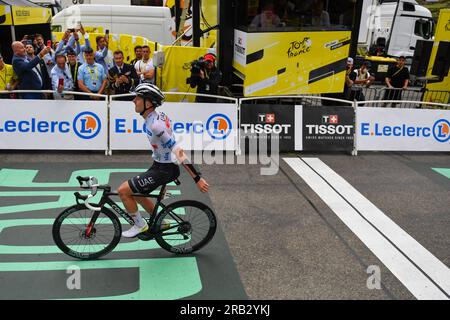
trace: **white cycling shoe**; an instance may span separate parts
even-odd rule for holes
[[[147,223],[144,223],[146,224],[142,227],[138,227],[135,225],[133,226],[128,230],[124,232],[122,232],[122,236],[126,238],[133,238],[137,236],[139,234],[144,232],[148,230],[148,228],[149,228]]]

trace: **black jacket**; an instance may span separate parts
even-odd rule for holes
[[[217,95],[219,86],[221,82],[222,78],[222,74],[220,70],[215,68],[209,72],[205,71],[205,80],[198,77],[195,81],[191,82],[191,87],[193,88],[197,86],[197,93],[213,95]],[[215,102],[216,100],[215,98],[211,98],[198,96],[196,98],[196,102]]]
[[[129,93],[131,89],[139,84],[139,78],[134,67],[132,65],[124,63],[119,73],[119,67],[115,66],[113,68],[109,69],[108,76],[110,87],[114,92],[116,94],[125,94]],[[123,83],[117,86],[116,81],[121,75],[125,75],[129,79],[129,83]]]

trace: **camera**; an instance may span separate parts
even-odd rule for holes
[[[206,67],[206,62],[203,57],[201,57],[197,60],[195,60],[191,62],[191,67],[190,72],[191,70],[191,75],[186,81],[187,84],[197,85],[200,75],[200,71],[205,69]]]

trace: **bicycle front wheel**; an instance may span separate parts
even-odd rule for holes
[[[110,252],[116,247],[120,240],[122,231],[119,219],[108,208],[102,208],[94,225],[91,224],[91,220],[95,212],[89,209],[84,204],[80,204],[68,208],[61,213],[56,219],[53,225],[52,233],[55,244],[66,254],[72,257],[82,260],[91,260],[96,259]]]
[[[164,211],[159,214],[156,224],[158,229],[155,238],[156,242],[164,249],[170,252],[178,254],[189,254],[202,248],[210,242],[216,232],[217,222],[216,218],[212,210],[203,203],[191,200],[185,200],[176,202],[168,206]]]

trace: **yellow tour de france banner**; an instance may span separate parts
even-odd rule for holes
[[[189,84],[186,83],[186,79],[190,77],[191,62],[198,59],[207,53],[207,48],[186,47],[174,46],[165,46],[163,50],[165,54],[165,61],[164,66],[162,69],[162,82],[161,86],[164,92],[185,92],[196,93],[197,88],[191,89]],[[166,95],[166,101],[176,102],[181,101],[187,101],[191,102],[195,100],[195,97],[191,96],[170,95]]]
[[[248,97],[253,96],[262,96],[275,95],[333,93],[343,91],[345,78],[346,62],[349,53],[351,41],[351,35],[350,31],[322,32],[306,32],[250,33],[235,30],[234,53],[233,67],[244,76],[244,95]]]
[[[427,73],[427,76],[431,77],[434,64],[440,41],[450,41],[450,9],[441,9],[435,33],[434,46],[432,51],[429,65]],[[428,83],[425,88],[433,92],[425,92],[423,96],[423,101],[427,102],[444,103],[450,103],[450,74],[447,74],[442,81],[433,83]]]
[[[20,25],[24,25],[43,24],[50,23],[52,16],[50,9],[42,8],[28,7],[12,6],[13,21],[16,26]]]

